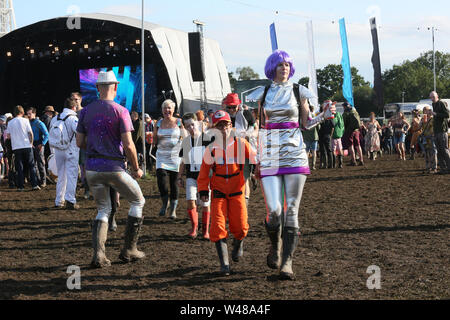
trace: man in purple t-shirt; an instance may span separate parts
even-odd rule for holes
[[[94,254],[91,266],[99,268],[110,266],[111,262],[107,258],[105,252],[105,245],[107,238],[108,222],[111,211],[110,187],[112,187],[131,203],[125,233],[125,245],[119,256],[122,261],[127,262],[144,258],[145,254],[137,249],[137,243],[143,220],[143,209],[145,202],[140,186],[135,179],[141,178],[143,173],[138,164],[136,149],[132,140],[133,127],[128,110],[113,101],[117,94],[118,82],[113,71],[108,72],[100,72],[97,82],[97,86],[100,96],[99,100],[87,106],[81,111],[77,131],[77,145],[81,148],[86,149],[86,178],[97,205],[98,213],[93,226],[93,242]],[[127,157],[131,167],[131,177],[125,170],[125,162]]]

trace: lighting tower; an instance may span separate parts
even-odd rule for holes
[[[16,29],[16,24],[14,11],[13,6],[13,0],[0,0],[0,37],[1,37],[10,32]]]
[[[204,49],[204,35],[203,26],[206,24],[202,22],[194,19],[193,23],[197,26],[197,30],[200,34],[200,50],[201,56],[202,70],[206,71],[205,70],[205,66]],[[207,109],[207,103],[206,88],[205,83],[204,81],[199,83],[200,85],[200,101],[202,111]]]

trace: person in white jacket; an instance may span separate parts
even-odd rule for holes
[[[76,191],[78,175],[79,149],[76,143],[76,131],[78,123],[77,111],[77,104],[75,100],[69,98],[65,101],[63,113],[53,118],[50,125],[50,136],[52,128],[57,125],[58,120],[64,122],[63,128],[66,132],[68,139],[68,145],[66,149],[58,148],[53,145],[58,175],[58,179],[56,187],[56,193],[55,206],[58,208],[65,208],[69,210],[77,210],[79,207],[76,202]]]

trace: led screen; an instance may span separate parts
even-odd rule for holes
[[[117,95],[115,101],[126,108],[130,111],[135,111],[142,112],[141,101],[141,80],[142,70],[141,66],[119,66],[121,67],[107,68],[102,68],[79,70],[80,88],[83,99],[83,105],[86,106],[92,102],[98,100],[98,92],[95,85],[100,71],[113,70],[119,83]],[[147,65],[145,68],[145,106],[146,112],[150,112],[156,109],[157,95],[157,91],[155,71],[153,65]]]

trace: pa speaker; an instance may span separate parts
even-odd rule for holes
[[[205,81],[205,74],[202,62],[203,58],[202,53],[201,39],[201,35],[198,31],[193,33],[189,33],[189,49],[190,59],[191,71],[192,77],[194,82],[201,82]]]

